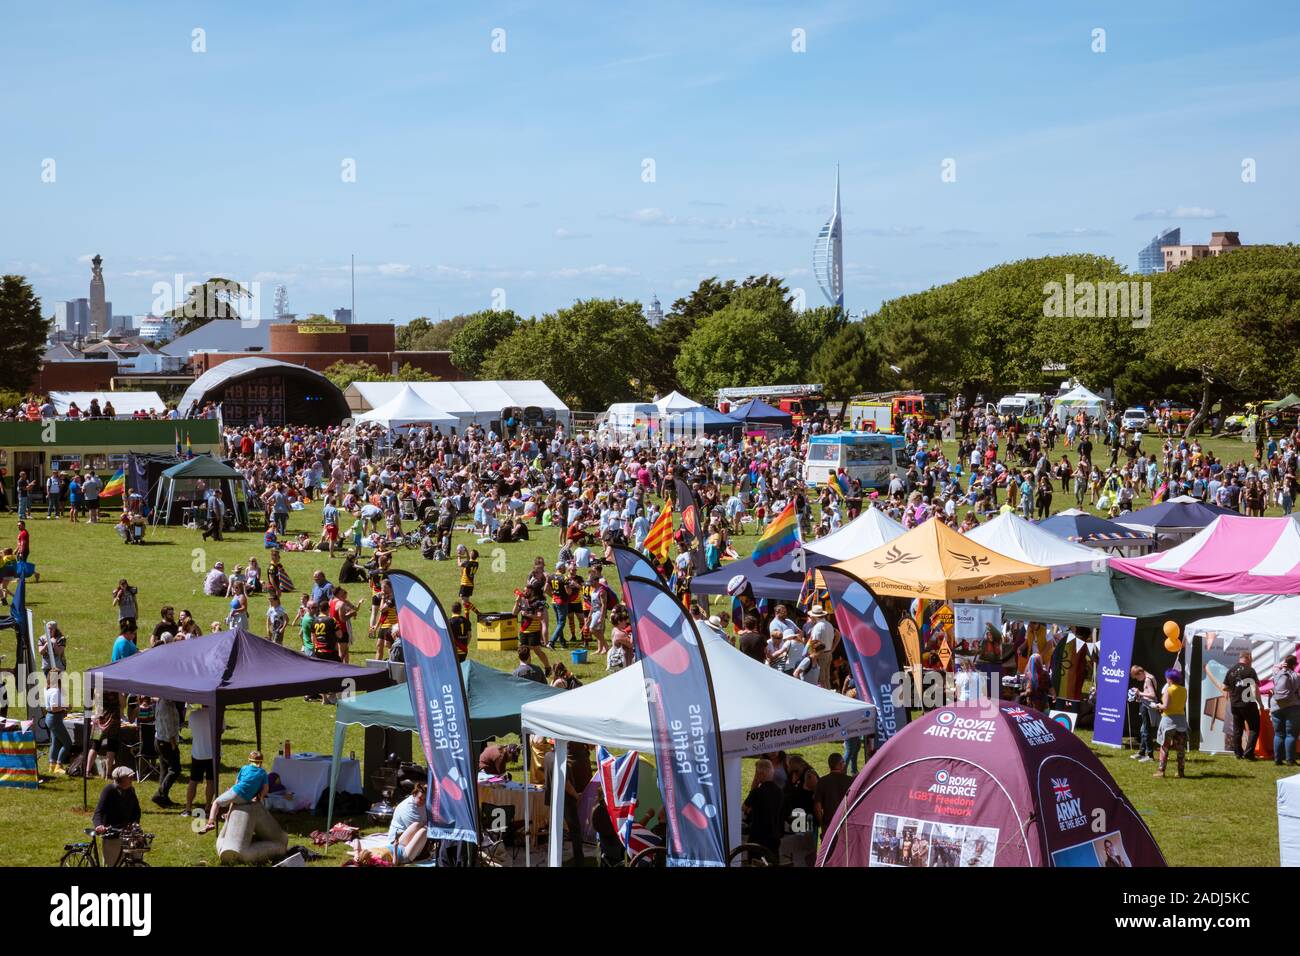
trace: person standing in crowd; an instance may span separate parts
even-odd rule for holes
[[[61,500],[63,489],[63,484],[58,472],[52,472],[46,481],[45,488],[47,499],[47,512],[46,519],[57,519],[62,517]]]
[[[1178,779],[1184,777],[1188,727],[1186,712],[1187,693],[1182,672],[1175,667],[1165,671],[1166,682],[1162,690],[1161,701],[1154,706],[1162,715],[1158,731],[1160,743],[1159,768],[1153,775],[1160,778],[1166,777],[1166,768],[1170,750],[1176,751]]]
[[[187,788],[185,814],[192,815],[198,784],[205,781],[205,807],[215,798],[215,773],[213,743],[214,713],[210,707],[196,705],[189,710],[189,727],[191,738],[191,756],[189,780]]]
[[[1300,677],[1296,675],[1297,657],[1291,653],[1278,666],[1274,678],[1270,709],[1274,733],[1274,743],[1275,763],[1279,766],[1285,764],[1294,766],[1296,762],[1296,740],[1300,733]]]
[[[773,764],[768,758],[761,758],[756,761],[751,789],[744,801],[742,812],[748,825],[748,841],[767,848],[776,857],[779,853],[784,824],[782,813],[784,805],[784,796],[781,789],[773,780]]]
[[[169,700],[158,698],[155,702],[155,744],[159,755],[160,775],[158,789],[151,799],[158,807],[167,808],[176,806],[169,796],[171,788],[179,778],[182,771],[182,765],[180,751],[179,716],[177,705]]]
[[[1258,690],[1259,678],[1252,665],[1252,655],[1250,651],[1244,651],[1239,654],[1237,663],[1227,671],[1222,683],[1229,693],[1231,714],[1233,718],[1233,731],[1231,737],[1231,747],[1237,759],[1256,760],[1255,751],[1260,729],[1260,712]],[[1244,749],[1242,742],[1243,734],[1247,737]]]
[[[1153,708],[1160,698],[1154,676],[1138,665],[1133,665],[1130,672],[1131,684],[1135,689],[1139,732],[1139,750],[1130,758],[1142,762],[1149,762],[1155,755],[1155,728],[1158,723],[1159,712]]]
[[[63,685],[63,671],[57,668],[47,671],[47,685],[44,695],[44,703],[45,713],[43,721],[50,735],[49,762],[49,772],[55,776],[65,773],[66,761],[76,748],[65,726],[65,718],[69,711],[67,695]]]
[[[99,497],[103,487],[103,482],[94,471],[91,471],[83,481],[81,489],[87,514],[87,523],[92,524],[99,523]]]

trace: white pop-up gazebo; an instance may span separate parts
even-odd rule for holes
[[[1105,411],[1106,401],[1100,396],[1080,384],[1054,400],[1053,413],[1062,426],[1082,409],[1089,417],[1100,418]]]
[[[456,427],[460,421],[457,417],[437,409],[423,398],[409,385],[404,385],[399,392],[381,405],[357,417],[356,421],[360,423],[378,423],[390,429],[402,429],[412,427],[436,426],[446,430]]]
[[[652,403],[659,409],[661,414],[668,415],[691,410],[702,407],[701,404],[676,391],[673,391]]]
[[[806,549],[830,558],[838,562],[851,559],[873,550],[905,533],[906,529],[882,510],[874,507],[868,507],[857,518],[826,536],[806,542]]]
[[[844,696],[794,678],[746,656],[706,627],[700,631],[714,689],[722,742],[731,847],[741,844],[741,759],[812,743],[874,734],[876,715],[874,705]],[[553,795],[564,794],[568,741],[573,741],[653,754],[654,745],[646,700],[643,670],[639,662],[603,679],[545,700],[525,704],[522,709],[522,731],[555,739]],[[558,867],[562,863],[564,825],[562,796],[555,796],[551,806],[549,865]]]
[[[1054,580],[1078,574],[1104,570],[1109,562],[1109,555],[1054,535],[1012,512],[1006,512],[972,529],[966,536],[994,551],[1030,564],[1048,567]]]

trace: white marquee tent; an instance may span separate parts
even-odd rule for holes
[[[701,403],[695,401],[683,395],[679,392],[674,391],[653,402],[662,414],[669,414],[681,412],[701,407]]]
[[[403,383],[401,391],[383,404],[357,417],[357,422],[375,422],[392,429],[405,428],[413,426],[437,426],[443,430],[458,426],[459,421],[457,417],[438,410],[423,399],[418,394],[409,384]]]
[[[744,795],[741,791],[741,758],[807,744],[875,733],[875,707],[790,677],[746,656],[708,628],[700,633],[713,682],[722,741],[730,836],[733,846],[741,844],[740,810]],[[522,730],[555,739],[553,793],[563,792],[568,740],[654,754],[654,745],[645,697],[642,666],[639,662],[608,677],[548,699],[525,704],[522,709]],[[560,866],[563,852],[563,800],[552,800],[549,857],[550,866]]]
[[[1034,565],[1049,567],[1053,581],[1078,574],[1104,570],[1111,557],[1107,554],[1061,538],[1041,528],[1012,512],[1005,512],[967,532],[967,537],[998,553]]]
[[[345,392],[352,409],[363,412],[377,408],[400,394],[404,387],[409,387],[427,404],[458,419],[458,428],[463,429],[472,424],[488,427],[500,418],[502,409],[535,407],[554,411],[558,422],[567,425],[569,421],[569,409],[544,382],[537,380],[482,380],[445,382],[354,382]]]
[[[879,508],[871,507],[863,511],[857,518],[828,535],[806,542],[806,549],[828,557],[838,562],[858,557],[902,535],[906,529]]]
[[[1082,410],[1090,417],[1100,417],[1105,411],[1106,401],[1100,396],[1080,384],[1054,400],[1053,413],[1061,425],[1065,425],[1069,419]]]
[[[156,391],[55,391],[50,393],[50,401],[54,404],[57,414],[66,415],[70,404],[75,403],[83,416],[87,411],[92,399],[98,399],[101,409],[106,402],[112,403],[116,418],[128,418],[137,411],[150,412],[165,412],[167,408],[166,403]]]

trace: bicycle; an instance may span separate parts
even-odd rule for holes
[[[127,828],[107,828],[102,835],[92,828],[83,830],[91,838],[89,842],[83,842],[64,844],[65,852],[58,865],[63,868],[103,867],[99,847],[99,838],[121,838],[122,847],[114,867],[149,867],[142,856],[151,849],[154,834],[141,831],[137,824]]]

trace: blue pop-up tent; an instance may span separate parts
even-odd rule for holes
[[[792,428],[792,415],[756,398],[730,410],[728,414],[733,418],[748,425],[759,425],[778,426],[788,431]]]

